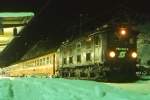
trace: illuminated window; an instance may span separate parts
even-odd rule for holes
[[[45,58],[43,58],[43,65],[45,65]]]
[[[37,66],[39,66],[39,58],[37,61]]]
[[[46,60],[46,64],[49,64],[49,57],[47,57]]]
[[[52,56],[49,56],[50,60],[49,58],[49,61],[51,65],[53,60]]]
[[[36,65],[37,67],[36,63],[36,59],[34,62],[35,67]]]
[[[65,58],[63,58],[63,64],[67,64],[67,59]]]
[[[40,59],[40,61],[39,65],[42,65],[42,59]]]
[[[69,63],[72,64],[73,62],[73,57],[69,57]]]
[[[81,55],[77,55],[77,62],[80,63],[81,63]]]
[[[91,53],[86,53],[86,61],[91,61]]]

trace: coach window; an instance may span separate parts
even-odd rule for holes
[[[73,62],[73,57],[69,57],[69,63],[72,64]]]
[[[45,56],[43,59],[43,65],[45,65]]]
[[[36,67],[37,65],[36,66],[37,62],[37,61],[35,59],[34,63]]]
[[[47,57],[46,60],[46,64],[49,64],[49,57]]]
[[[63,64],[67,64],[67,59],[65,58],[63,58]]]
[[[80,63],[81,63],[81,55],[77,55],[77,62]]]
[[[37,65],[36,59],[34,62],[35,67],[36,65],[37,67],[36,63]]]
[[[37,66],[39,66],[39,58],[37,61]]]
[[[52,56],[49,56],[49,63],[52,64]]]
[[[42,65],[42,59],[40,59],[40,65]]]
[[[91,53],[86,53],[86,61],[91,61]]]

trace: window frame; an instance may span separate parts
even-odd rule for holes
[[[91,61],[91,53],[89,52],[87,53],[86,54],[86,59],[87,63],[89,61]]]
[[[81,63],[81,54],[80,54],[78,55],[77,56],[77,63]]]
[[[69,64],[73,64],[73,56],[70,56],[69,59]]]

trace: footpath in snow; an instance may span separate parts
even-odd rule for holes
[[[130,83],[126,84],[108,83],[103,83],[91,81],[75,80],[58,79],[42,78],[15,78],[17,79],[11,78],[1,78],[0,81],[0,100],[150,100],[150,85],[149,87],[150,81],[144,82]],[[139,91],[146,91],[144,92],[137,92]],[[135,89],[132,88],[137,88]]]

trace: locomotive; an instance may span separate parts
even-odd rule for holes
[[[82,36],[69,41],[69,40],[66,41],[61,44],[55,51],[46,53],[44,55],[28,59],[14,64],[7,67],[7,69],[6,73],[11,76],[25,76],[29,75],[40,74],[52,76],[57,76],[65,78],[87,79],[91,80],[110,81],[127,81],[137,79],[136,75],[137,53],[137,36],[139,32],[138,32],[136,28],[131,25],[127,24],[117,24],[115,25],[103,25],[102,27],[98,28],[94,31],[88,32]]]
[[[60,70],[59,69],[60,76],[65,77],[76,77],[81,78],[98,80],[109,81],[127,81],[131,80],[136,79],[136,73],[137,53],[137,42],[136,44],[138,32],[134,27],[128,25],[122,24],[121,25],[117,25],[113,26],[104,25],[102,28],[86,36],[81,37],[72,41],[72,42],[64,44],[60,46],[59,57],[61,63],[59,64]]]

